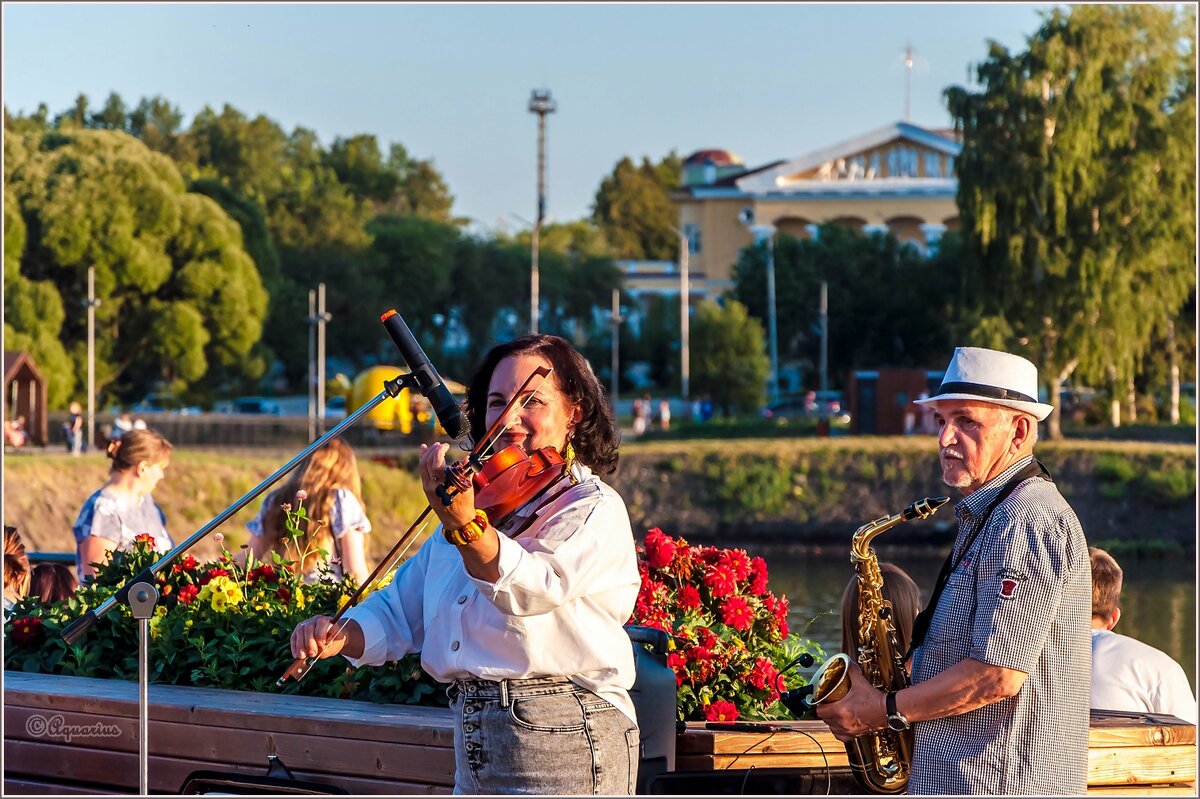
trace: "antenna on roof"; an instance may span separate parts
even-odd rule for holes
[[[911,42],[906,42],[905,56],[904,60],[905,72],[905,92],[904,121],[911,122],[910,107],[911,109],[911,76],[914,63]]]

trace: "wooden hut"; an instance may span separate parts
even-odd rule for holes
[[[4,350],[4,380],[3,417],[7,420],[25,416],[24,427],[30,443],[44,447],[48,442],[47,388],[45,378],[35,364],[28,352]]]

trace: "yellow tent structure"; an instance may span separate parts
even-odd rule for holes
[[[403,389],[398,397],[385,399],[362,418],[362,422],[379,430],[398,431],[406,435],[413,433],[414,423],[422,425],[437,424],[427,399],[419,395],[414,398],[409,389]],[[347,415],[352,414],[376,396],[384,387],[385,382],[410,371],[404,367],[382,365],[368,368],[354,378],[347,399]],[[467,387],[455,381],[443,378],[448,389],[458,399],[465,397]],[[445,433],[438,423],[435,432]]]

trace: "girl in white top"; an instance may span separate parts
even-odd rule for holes
[[[76,557],[77,574],[81,583],[95,576],[93,564],[106,562],[110,552],[118,548],[130,548],[136,535],[145,534],[154,537],[154,551],[163,555],[175,546],[166,529],[165,515],[152,497],[152,493],[162,479],[169,464],[172,445],[156,431],[147,429],[130,432],[108,443],[107,454],[112,461],[109,481],[86,500],[73,526],[73,530],[77,544]]]
[[[319,579],[321,563],[328,562],[336,580],[346,573],[361,584],[368,574],[365,551],[365,536],[373,529],[361,502],[361,479],[353,450],[339,437],[313,453],[293,471],[288,481],[267,496],[259,513],[246,527],[251,534],[250,548],[256,560],[270,563],[272,551],[293,560],[298,553],[305,554],[300,570],[307,583]],[[299,491],[305,492],[304,506],[310,521],[289,554],[284,538],[288,535],[284,503],[295,509]],[[326,554],[323,559],[319,553],[322,549]]]
[[[560,479],[516,511],[498,530],[476,509],[474,493],[468,488],[446,507],[435,492],[445,478],[447,443],[424,447],[418,471],[431,506],[440,519],[444,535],[433,535],[399,570],[392,583],[346,614],[346,624],[333,627],[323,615],[299,624],[291,638],[294,657],[344,655],[354,665],[382,663],[419,650],[426,672],[448,683],[455,717],[456,793],[629,794],[635,787],[639,736],[629,691],[634,679],[633,648],[623,626],[631,615],[640,584],[633,538],[625,503],[597,475],[615,469],[619,436],[602,388],[585,360],[560,336],[531,335],[494,347],[471,381],[465,406],[473,438],[479,441],[537,366],[554,368],[552,375],[520,397],[529,401],[512,415],[495,451],[517,444],[527,452],[553,446],[570,464]]]

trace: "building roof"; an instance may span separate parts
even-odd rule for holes
[[[777,189],[786,183],[791,184],[790,176],[816,169],[828,162],[854,155],[898,139],[905,139],[956,158],[961,152],[961,144],[939,131],[930,130],[905,122],[896,122],[861,135],[789,160],[776,162],[768,168],[761,168],[741,174],[733,181],[738,188],[748,193],[760,193]]]
[[[4,350],[4,380],[6,385],[23,367],[27,368],[38,382],[44,382],[44,378],[29,353],[23,350]]]
[[[718,166],[740,165],[744,162],[740,157],[728,150],[715,149],[701,149],[691,154],[683,161],[683,165],[702,165],[706,163],[711,163]]]

